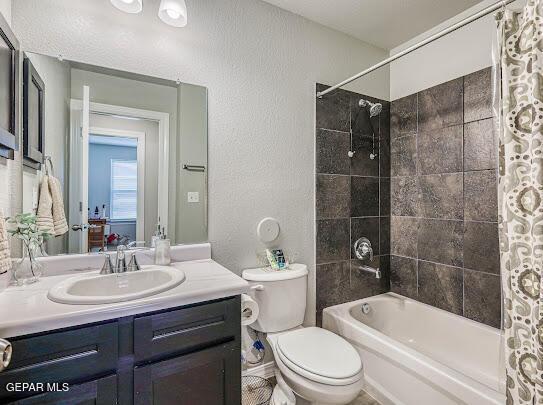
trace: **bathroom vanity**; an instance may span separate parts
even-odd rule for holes
[[[246,282],[209,258],[172,263],[172,268],[184,272],[187,279],[177,287],[153,296],[125,302],[94,305],[72,305],[53,302],[47,296],[47,291],[71,275],[62,274],[43,278],[39,283],[23,287],[10,287],[0,295],[0,335],[8,338],[14,348],[10,366],[0,374],[0,403],[35,404],[182,404],[241,404],[240,330],[240,294],[248,289]]]

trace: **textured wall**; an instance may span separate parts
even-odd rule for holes
[[[209,235],[215,259],[238,274],[243,268],[257,265],[256,252],[264,248],[256,240],[256,225],[264,216],[274,216],[281,222],[281,246],[298,254],[299,261],[307,263],[314,274],[314,155],[315,83],[339,81],[384,58],[387,52],[257,0],[226,0],[188,1],[189,22],[186,28],[176,29],[162,24],[157,16],[158,0],[147,0],[142,15],[129,15],[118,11],[106,0],[16,0],[13,5],[13,23],[15,31],[27,49],[52,55],[62,54],[69,59],[202,85],[209,89]],[[354,84],[352,88],[364,88],[366,94],[387,99],[389,94],[388,70],[384,69]],[[311,281],[307,321],[314,319],[314,289]]]
[[[392,102],[391,109],[391,290],[426,303],[495,327],[500,327],[501,299],[497,212],[497,142],[493,127],[491,69],[487,68]]]
[[[317,320],[320,320],[323,308],[389,291],[390,228],[390,106],[388,102],[345,90],[338,90],[317,100],[316,119],[316,274]],[[362,262],[357,259],[352,248],[355,241],[364,236],[370,240],[375,256],[372,263],[368,260]],[[382,103],[383,109],[380,115],[370,119],[366,109],[361,109],[358,104],[361,98]],[[381,279],[358,269],[361,264],[379,267],[382,273]],[[375,152],[379,155],[373,161],[369,155]],[[347,157],[349,149],[355,152],[352,158]],[[325,86],[317,85],[321,91]]]

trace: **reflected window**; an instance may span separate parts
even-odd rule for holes
[[[137,220],[137,160],[123,160],[111,159],[111,198],[110,207],[111,211],[110,215],[112,220]]]

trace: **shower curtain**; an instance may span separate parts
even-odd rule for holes
[[[501,270],[504,298],[504,319],[507,404],[543,404],[543,312],[541,283],[543,250],[543,72],[543,0],[528,0],[524,9],[519,12],[504,10],[497,15],[498,24],[501,83],[501,95],[498,115],[500,119],[499,186]]]

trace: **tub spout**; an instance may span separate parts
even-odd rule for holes
[[[375,278],[378,279],[382,278],[381,277],[381,273],[379,268],[375,268],[365,265],[361,265],[363,266],[358,266],[358,269],[363,271],[375,274]]]

